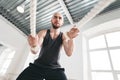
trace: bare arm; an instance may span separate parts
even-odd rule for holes
[[[79,31],[78,28],[75,27],[71,28],[72,29],[68,32],[63,34],[63,46],[65,51],[67,55],[67,56],[71,56],[73,52],[74,48],[74,43],[73,39],[78,36]]]
[[[73,39],[69,39],[66,34],[64,34],[63,45],[65,51],[67,55],[67,56],[71,56],[73,51],[74,46]]]
[[[28,37],[28,42],[31,48],[31,52],[34,54],[36,54],[39,50],[43,42],[46,32],[46,30],[43,30],[41,31],[34,37],[30,35]]]

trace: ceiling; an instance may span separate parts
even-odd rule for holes
[[[64,24],[63,26],[70,24],[75,23],[81,20],[94,6],[98,1],[101,1],[99,0],[37,0],[37,16],[36,21],[37,19],[36,26],[37,33],[39,30],[46,29],[50,28],[51,25],[50,20],[53,13],[58,12],[62,13],[64,17]],[[13,24],[24,33],[27,35],[30,34],[30,19],[29,14],[30,16],[29,8],[30,4],[30,0],[0,0],[0,15],[1,15],[7,19],[7,20]],[[109,11],[119,8],[120,8],[120,0],[116,0],[116,1],[103,10],[100,14],[102,14]],[[23,13],[19,13],[16,8],[18,5],[22,5],[20,4],[25,4],[25,12]],[[65,13],[68,12],[67,14]]]

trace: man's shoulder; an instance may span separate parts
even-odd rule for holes
[[[38,35],[42,36],[40,35],[45,36],[47,32],[47,29],[43,29],[45,30],[40,30],[38,33]]]
[[[48,29],[43,29],[45,30],[41,30],[37,33],[46,33]]]

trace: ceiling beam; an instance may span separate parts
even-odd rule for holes
[[[71,25],[75,24],[74,23],[72,17],[69,12],[63,0],[58,0],[62,8],[65,13],[65,14],[67,17]]]
[[[101,0],[90,10],[91,11],[87,13],[77,24],[77,25],[79,28],[83,27],[83,26],[97,15],[108,6],[116,0]]]

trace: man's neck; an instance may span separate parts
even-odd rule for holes
[[[60,32],[60,28],[57,29],[51,28],[51,32],[55,34],[59,34]]]

